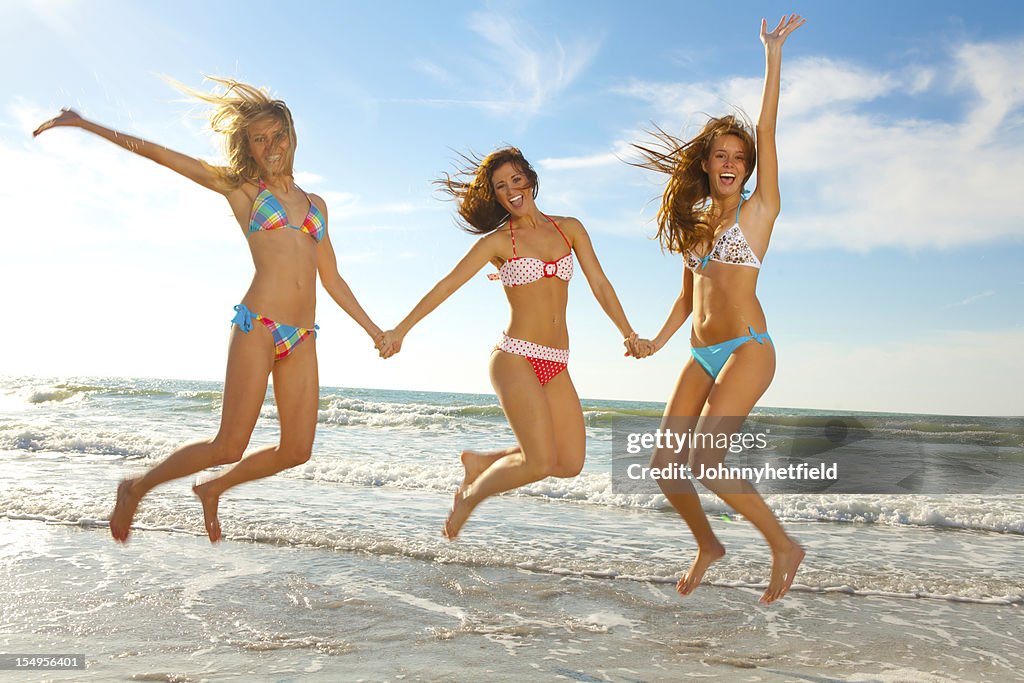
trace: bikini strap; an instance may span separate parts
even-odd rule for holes
[[[510,215],[508,223],[511,239],[512,244],[513,258],[517,258],[517,254],[514,235],[514,231],[512,225],[512,220]]]
[[[543,216],[549,220],[563,238],[570,250],[572,249],[572,245],[561,230],[556,222],[550,217],[542,213]]]
[[[744,199],[741,193],[741,196],[740,201],[737,207],[736,214],[735,223],[739,225],[739,221],[740,207],[741,207],[744,200]]]

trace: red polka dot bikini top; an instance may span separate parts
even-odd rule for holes
[[[530,257],[517,257],[514,233],[510,220],[509,227],[512,243],[513,256],[502,264],[497,273],[492,273],[487,276],[491,280],[500,280],[504,286],[509,287],[521,286],[532,283],[543,278],[557,277],[567,282],[572,279],[574,263],[570,243],[553,219],[545,215],[563,238],[571,251],[555,261],[548,262],[538,258]]]

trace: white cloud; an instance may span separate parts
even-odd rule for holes
[[[554,158],[543,159],[538,162],[538,166],[544,170],[557,171],[599,167],[622,163],[619,158],[614,152],[608,152],[578,157]]]
[[[52,0],[31,0],[24,5],[45,25],[52,31],[64,37],[71,37],[78,34],[76,23],[80,19],[77,15],[87,7],[79,0],[74,1]]]
[[[781,248],[844,248],[863,252],[878,247],[957,247],[1024,235],[1024,202],[1007,200],[1014,182],[1024,176],[1024,137],[1020,123],[1024,92],[1024,41],[1009,43],[965,44],[952,51],[947,63],[879,71],[854,64],[823,58],[803,58],[784,65],[778,137],[783,209],[772,240]],[[616,92],[648,101],[665,130],[690,132],[703,122],[698,112],[720,112],[737,105],[754,118],[759,110],[761,79],[738,77],[715,83],[631,83]],[[949,97],[949,109],[958,110],[966,103],[966,111],[957,118],[929,118],[890,114],[876,102],[887,97],[907,100],[936,95]],[[952,91],[936,93],[940,83]]]
[[[527,21],[491,10],[475,12],[469,19],[469,28],[484,41],[476,57],[461,58],[458,72],[462,77],[461,81],[454,75],[455,71],[422,57],[413,62],[413,67],[447,88],[466,93],[473,93],[473,97],[436,97],[411,100],[416,103],[437,106],[470,106],[501,117],[513,116],[523,122],[550,108],[555,100],[566,91],[591,62],[599,50],[602,41],[594,36],[580,36],[565,44],[558,36],[545,35]]]
[[[55,113],[16,99],[6,111],[12,126],[24,136],[20,144],[0,139],[0,155],[5,160],[0,169],[0,203],[32,221],[45,214],[45,239],[65,245],[96,245],[102,243],[151,243],[160,245],[183,242],[237,244],[240,236],[229,207],[223,198],[147,160],[129,154],[109,143],[76,129],[54,128],[33,139],[30,134],[34,127]],[[38,231],[12,231],[11,238],[26,246],[39,242]]]
[[[950,308],[968,306],[974,302],[995,295],[995,290],[987,290],[987,291],[967,297],[959,302],[946,306]]]
[[[441,66],[430,60],[424,58],[420,58],[413,61],[413,67],[417,70],[441,84],[447,86],[452,86],[457,82],[453,75]]]

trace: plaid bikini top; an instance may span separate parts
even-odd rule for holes
[[[309,204],[309,208],[301,226],[294,226],[289,223],[286,211],[278,199],[271,193],[262,179],[259,179],[259,192],[254,201],[248,229],[249,236],[254,232],[275,230],[287,227],[306,233],[318,242],[322,240],[324,235],[326,222],[321,212],[305,192]]]

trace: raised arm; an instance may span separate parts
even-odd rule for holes
[[[567,218],[561,222],[571,237],[572,246],[582,270],[598,303],[618,329],[628,347],[632,349],[630,342],[636,338],[636,334],[629,322],[618,299],[613,287],[605,275],[599,262],[588,234],[582,224],[577,219]],[[628,350],[626,355],[631,355]]]
[[[381,346],[384,333],[372,320],[361,306],[345,280],[341,277],[337,263],[336,255],[331,242],[329,232],[325,229],[324,237],[317,248],[317,266],[321,282],[329,295],[371,338],[378,350]],[[325,227],[327,223],[327,207],[321,198],[315,195],[311,195],[311,201],[316,202],[318,207],[324,215]]]
[[[776,127],[780,89],[782,47],[787,37],[806,22],[800,15],[793,14],[782,18],[774,31],[768,33],[766,20],[762,19],[760,37],[765,47],[766,69],[760,114],[756,126],[757,184],[752,199],[753,205],[759,207],[761,213],[772,222],[779,212],[781,204],[778,180],[778,163],[776,145]]]
[[[63,109],[58,116],[43,123],[33,133],[33,138],[47,130],[58,127],[73,127],[82,129],[101,137],[123,148],[153,161],[207,188],[226,195],[231,192],[220,185],[219,178],[213,167],[199,160],[154,143],[108,128],[84,118],[71,109]]]
[[[494,233],[479,239],[448,275],[443,278],[425,295],[408,315],[392,330],[385,333],[385,340],[381,348],[381,356],[388,357],[400,351],[404,337],[416,324],[434,310],[472,277],[497,256],[497,242]]]

